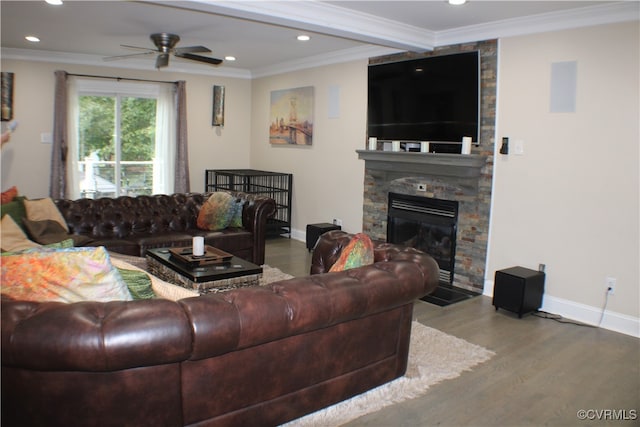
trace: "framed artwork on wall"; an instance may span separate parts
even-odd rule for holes
[[[225,87],[221,86],[213,85],[213,99],[212,126],[224,126],[224,115],[225,93]]]
[[[270,118],[269,141],[271,145],[294,145],[311,146],[313,141],[314,88],[311,86],[272,91],[270,99]]]
[[[8,72],[1,72],[0,80],[1,82],[1,96],[0,94],[1,102],[0,109],[1,117],[1,121],[8,121],[12,120],[13,116],[13,89],[14,73]]]

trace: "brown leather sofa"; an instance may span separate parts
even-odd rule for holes
[[[341,272],[323,274],[350,236],[341,231],[325,233],[314,250],[312,270],[317,274],[250,288],[173,301],[156,299],[127,302],[35,303],[1,298],[2,390],[2,426],[275,426],[363,392],[403,375],[406,369],[414,301],[437,287],[438,266],[430,256],[416,250],[388,244],[377,244],[374,264]]]
[[[239,192],[229,192],[244,202],[242,228],[230,228],[220,231],[206,231],[197,228],[196,222],[200,208],[212,193],[178,193],[171,195],[162,195],[110,198],[67,200],[55,200],[56,205],[65,219],[72,234],[85,236],[91,239],[85,246],[105,246],[108,250],[129,255],[144,257],[147,249],[162,247],[179,247],[192,245],[192,236],[205,236],[205,244],[213,246],[259,265],[264,263],[265,240],[267,219],[273,216],[276,211],[275,201],[267,197]]]

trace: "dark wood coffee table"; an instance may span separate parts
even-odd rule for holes
[[[262,267],[235,256],[229,262],[199,266],[193,266],[177,259],[170,253],[169,248],[149,249],[146,253],[148,271],[161,279],[185,288],[198,291],[200,295],[225,291],[248,286],[258,286],[263,271]]]

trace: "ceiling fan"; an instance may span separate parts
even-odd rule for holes
[[[201,62],[213,65],[218,65],[223,62],[221,59],[196,54],[199,53],[208,53],[212,51],[208,48],[204,46],[175,47],[180,40],[178,35],[167,33],[155,33],[150,35],[150,38],[156,46],[156,50],[149,48],[125,45],[120,46],[130,49],[144,50],[144,52],[125,55],[112,56],[104,58],[105,61],[124,59],[131,57],[144,55],[157,54],[155,66],[158,69],[168,66],[170,53],[180,58]]]

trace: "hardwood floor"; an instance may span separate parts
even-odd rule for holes
[[[497,354],[489,361],[456,378],[433,386],[424,396],[397,404],[353,421],[348,426],[511,426],[640,425],[640,339],[602,329],[573,325],[530,315],[522,318],[502,310],[496,312],[489,297],[480,296],[445,308],[420,301],[415,303],[414,318],[421,323],[492,350]],[[267,239],[266,263],[295,276],[308,275],[311,257],[303,242],[285,238]],[[577,416],[579,410],[587,410],[591,419],[582,420]]]

